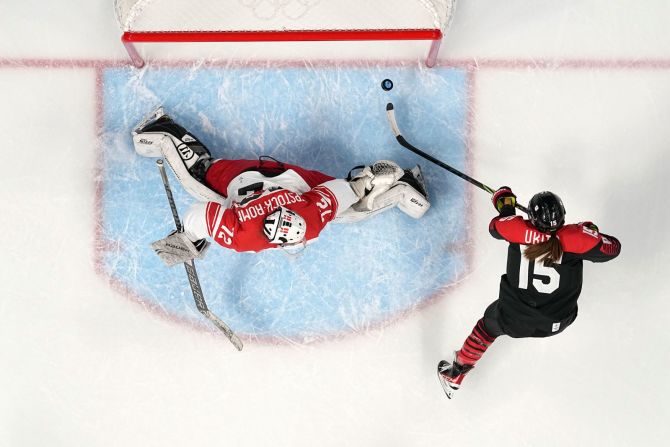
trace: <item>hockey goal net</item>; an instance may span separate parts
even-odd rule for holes
[[[456,0],[115,0],[116,15],[123,33],[122,40],[134,64],[139,67],[144,66],[144,60],[134,46],[138,43],[304,41],[372,41],[395,40],[421,40],[432,41],[425,65],[430,67],[435,64],[440,43],[452,17]]]

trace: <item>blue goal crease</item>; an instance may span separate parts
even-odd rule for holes
[[[393,101],[399,126],[409,141],[456,168],[466,169],[467,76],[463,69],[371,68],[263,68],[166,68],[143,71],[140,77],[134,69],[110,68],[104,72],[104,97],[102,222],[104,239],[118,242],[119,250],[104,253],[104,267],[109,275],[127,285],[137,296],[181,318],[198,319],[183,268],[166,269],[148,246],[175,228],[155,162],[135,154],[129,131],[157,106],[162,104],[168,114],[202,140],[216,158],[256,158],[262,154],[343,178],[353,166],[390,158],[406,168],[422,165],[432,206],[423,219],[415,220],[395,209],[358,224],[332,224],[299,256],[290,256],[278,250],[256,254],[238,253],[215,247],[197,264],[207,305],[240,334],[301,340],[314,340],[382,325],[413,309],[467,272],[467,252],[450,249],[466,239],[465,183],[398,145],[386,120],[385,103]],[[174,178],[170,177],[177,205],[182,214],[193,201]],[[395,88],[386,92],[380,87],[383,79],[392,79]]]

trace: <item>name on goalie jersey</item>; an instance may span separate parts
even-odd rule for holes
[[[275,211],[278,207],[306,201],[299,195],[289,191],[283,191],[269,197],[261,197],[259,200],[249,203],[243,207],[237,207],[237,215],[240,222],[245,222],[256,218],[260,216],[264,216]]]

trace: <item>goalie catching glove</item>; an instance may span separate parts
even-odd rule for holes
[[[152,248],[163,262],[169,267],[180,263],[184,263],[194,259],[203,259],[210,244],[207,240],[201,239],[193,242],[187,237],[185,233],[175,231],[166,237],[151,244]]]
[[[396,163],[386,160],[380,160],[369,166],[364,167],[360,166],[356,167],[349,173],[348,180],[353,191],[359,199],[359,204],[362,209],[371,209],[374,198],[386,191],[397,181],[404,175],[404,171]],[[351,174],[354,170],[362,168],[362,171],[352,178]]]
[[[413,169],[404,170],[392,161],[383,160],[375,162],[372,166],[365,166],[361,172],[352,177],[350,173],[347,179],[352,189],[359,199],[352,207],[354,211],[365,214],[369,217],[388,208],[396,206],[404,213],[416,219],[421,218],[430,207],[421,170],[417,164]]]

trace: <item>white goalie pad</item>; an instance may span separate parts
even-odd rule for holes
[[[415,219],[419,219],[427,212],[431,205],[427,198],[414,188],[412,186],[405,184],[399,184],[392,188],[386,193],[390,197],[386,198],[379,197],[378,200],[380,200],[382,205],[385,201],[396,202],[399,209],[404,213]]]
[[[402,212],[415,219],[419,219],[427,212],[431,205],[427,197],[410,185],[404,182],[398,182],[393,187],[375,197],[374,201],[370,204],[370,209],[360,207],[360,201],[337,216],[334,222],[339,223],[354,223],[371,217],[382,212],[397,206]]]
[[[350,207],[343,211],[338,213],[338,214],[333,221],[335,223],[345,224],[354,223],[367,219],[382,212],[393,208],[392,204],[388,206],[374,210],[363,210],[359,211],[353,208],[355,207]]]
[[[207,202],[215,202],[226,205],[226,199],[221,195],[217,193],[198,181],[191,175],[178,152],[172,137],[168,135],[164,135],[159,143],[160,148],[163,156],[177,178],[187,192],[197,200]]]
[[[169,267],[181,263],[187,262],[193,259],[203,259],[210,244],[205,238],[193,243],[184,233],[175,231],[166,237],[152,243],[151,246],[162,261]]]
[[[143,120],[132,132],[133,142],[136,153],[142,156],[156,158],[162,157],[162,153],[158,143],[165,134],[163,133],[148,133],[144,134],[139,131],[149,123],[159,118],[165,114],[163,107],[159,107],[148,115]]]
[[[166,131],[141,131],[147,126],[165,115],[163,108],[159,107],[151,113],[133,130],[132,135],[135,151],[140,155],[146,157],[164,158],[179,181],[187,192],[197,200],[205,202],[215,202],[224,204],[226,200],[223,196],[212,190],[192,176],[188,169],[199,158],[187,144],[197,141],[191,135],[186,132],[181,139]],[[170,120],[173,128],[180,129],[175,123]],[[182,153],[178,152],[181,147]],[[186,163],[190,163],[187,167]]]
[[[394,186],[374,199],[372,211],[385,209],[396,206],[404,213],[416,219],[420,218],[427,212],[430,207],[430,203],[427,198],[414,188],[403,182],[399,182]]]

